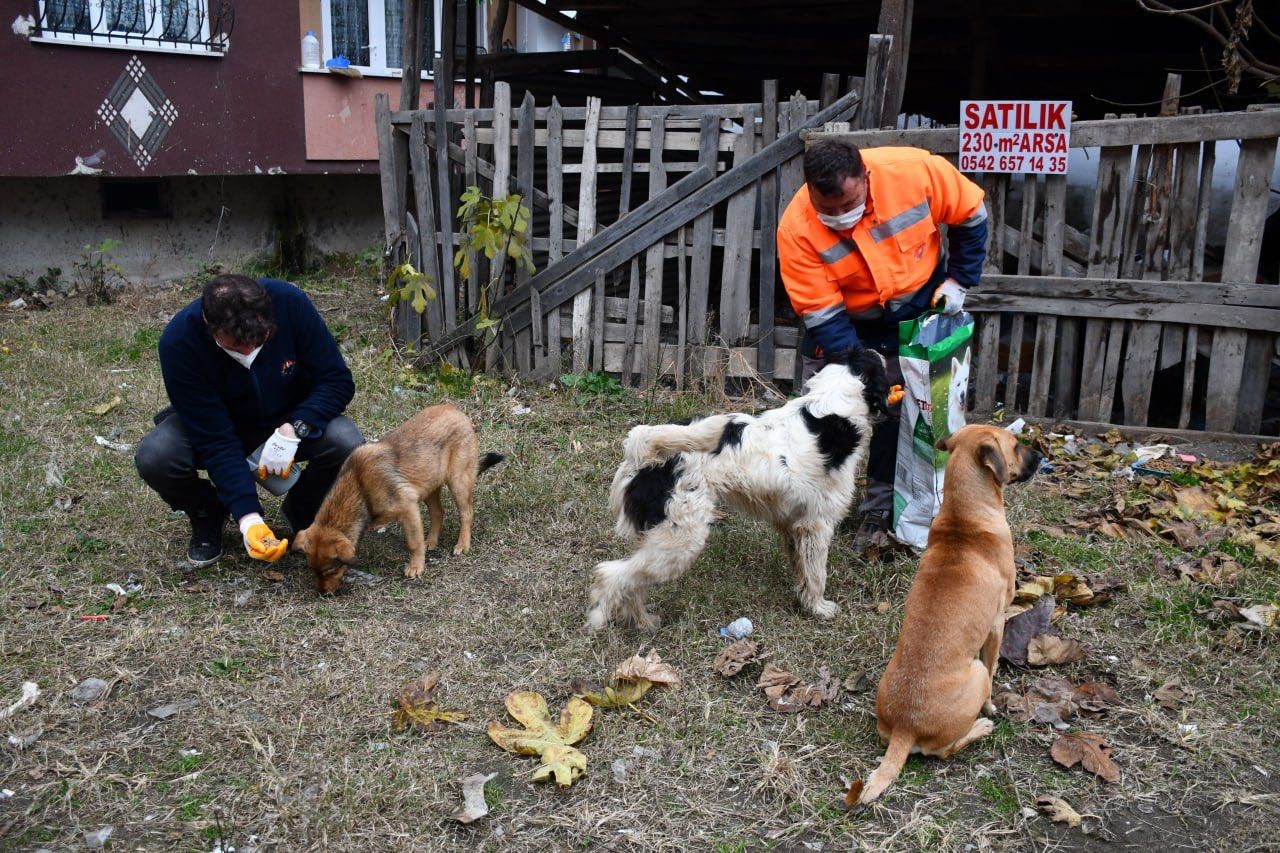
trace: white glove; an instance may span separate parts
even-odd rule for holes
[[[942,312],[948,315],[956,315],[962,311],[966,293],[966,289],[953,279],[948,277],[937,289],[932,298],[931,307],[937,307],[942,301]]]
[[[265,443],[259,459],[259,479],[265,479],[264,473],[288,477],[300,440],[286,436],[278,428]]]

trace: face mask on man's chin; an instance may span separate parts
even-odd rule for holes
[[[218,345],[220,349],[245,369],[249,369],[256,358],[262,349],[261,344],[246,355],[226,348]]]
[[[856,207],[842,214],[836,215],[817,213],[818,220],[833,230],[844,231],[853,228],[861,219],[865,210],[865,204]]]

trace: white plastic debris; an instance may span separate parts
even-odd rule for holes
[[[512,415],[525,415],[531,413],[532,409],[528,406],[516,405],[512,410]]]
[[[1156,444],[1148,446],[1136,447],[1131,451],[1135,454],[1136,458],[1133,464],[1142,465],[1150,461],[1161,458],[1166,455],[1172,453],[1173,449],[1169,444]]]
[[[627,762],[622,759],[617,759],[611,763],[611,769],[614,781],[620,784],[625,783],[627,776]]]
[[[39,686],[33,682],[23,682],[20,697],[6,708],[0,710],[0,719],[5,719],[34,704],[37,700],[41,692]]]
[[[81,703],[87,703],[95,701],[103,697],[111,685],[106,681],[98,678],[86,678],[70,691],[69,695],[72,700]]]
[[[749,635],[753,632],[754,628],[753,624],[749,618],[745,617],[740,617],[732,622],[728,625],[720,628],[719,633],[721,637],[740,639]]]
[[[1025,431],[1026,423],[1023,418],[1019,417],[1004,428],[1013,435],[1020,435]]]
[[[128,452],[132,450],[131,444],[112,441],[105,437],[100,435],[95,435],[95,443],[99,445],[118,452]]]
[[[108,840],[114,832],[114,826],[109,825],[92,832],[85,832],[83,836],[85,845],[91,849],[104,849]]]

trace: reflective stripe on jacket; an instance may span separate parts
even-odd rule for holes
[[[782,280],[795,310],[808,328],[817,327],[843,312],[862,319],[876,319],[887,305],[891,310],[928,282],[940,263],[941,241],[937,225],[974,226],[986,221],[983,190],[942,157],[918,148],[886,147],[861,150],[868,177],[868,198],[863,218],[851,231],[836,232],[820,222],[810,201],[807,185],[802,185],[784,211],[776,234]],[[967,268],[975,271],[970,280],[959,280],[960,285],[975,285],[980,264],[956,264],[952,258],[948,269]]]

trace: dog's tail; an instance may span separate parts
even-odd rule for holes
[[[683,452],[710,452],[719,447],[729,425],[734,419],[734,415],[715,415],[687,424],[640,425],[633,428],[624,442],[624,460],[638,468],[661,462],[675,454]]]
[[[877,768],[870,776],[864,787],[860,781],[855,781],[846,795],[846,803],[849,807],[867,805],[875,801],[893,782],[898,776],[915,742],[915,735],[900,727],[892,732],[885,754]]]
[[[479,460],[478,467],[478,473],[483,473],[498,464],[504,461],[506,457],[502,454],[494,452],[488,452]]]

